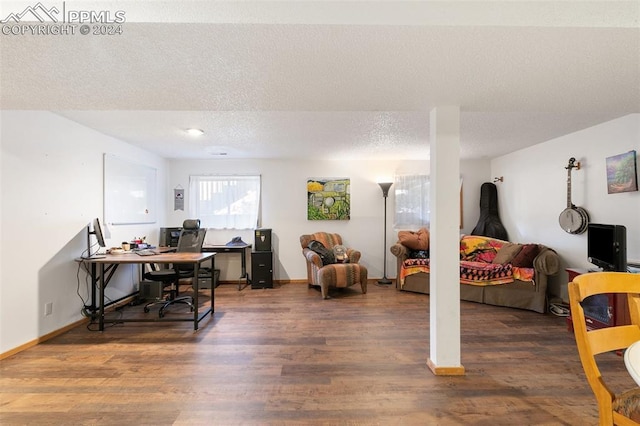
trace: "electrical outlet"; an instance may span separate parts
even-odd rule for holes
[[[51,302],[47,302],[49,303],[45,303],[44,310],[44,315],[47,316],[51,315],[52,313],[53,303]]]

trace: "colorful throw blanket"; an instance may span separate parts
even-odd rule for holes
[[[461,261],[460,266],[460,282],[466,284],[487,286],[486,285],[506,284],[514,281],[514,269],[511,264],[497,264],[478,262]],[[421,272],[430,273],[429,263],[430,259],[406,259],[400,272],[400,287],[404,285],[406,277]],[[528,269],[526,268],[516,268],[519,269]]]
[[[480,262],[462,261],[460,263],[460,283],[475,285],[487,285],[506,284],[514,281],[513,274],[513,269],[511,264],[497,264]]]
[[[513,273],[514,279],[521,281],[530,282],[535,285],[534,281],[535,269],[533,268],[517,267],[513,267]]]
[[[496,256],[497,251],[507,242],[501,240],[482,236],[466,235],[462,237],[460,244],[460,260],[465,261],[491,263]]]
[[[429,265],[430,259],[419,258],[421,259],[406,259],[403,263],[403,265],[400,271],[400,275],[399,279],[401,288],[403,287],[406,277],[410,275],[416,274],[422,272],[429,273]]]

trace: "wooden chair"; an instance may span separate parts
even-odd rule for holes
[[[638,425],[640,420],[640,388],[635,388],[622,393],[616,394],[608,387],[598,368],[595,355],[607,352],[625,349],[633,343],[640,340],[640,275],[620,272],[596,272],[579,275],[568,285],[572,322],[579,356],[589,384],[594,392],[598,405],[600,425]],[[617,294],[626,294],[631,318],[631,324],[591,330],[587,329],[583,307],[581,303],[587,297],[599,294]]]

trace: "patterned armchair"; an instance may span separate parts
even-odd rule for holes
[[[360,284],[363,294],[367,293],[367,269],[358,263],[361,256],[360,252],[351,248],[347,248],[346,255],[348,262],[342,263],[333,263],[324,265],[320,255],[309,248],[309,243],[315,240],[321,242],[327,249],[332,250],[337,245],[342,245],[342,239],[339,234],[335,234],[323,232],[318,232],[313,234],[301,235],[300,240],[303,255],[306,259],[308,280],[309,286],[320,286],[323,299],[329,299],[328,291],[330,287],[342,288],[349,287],[356,284]]]

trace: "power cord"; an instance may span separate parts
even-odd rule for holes
[[[567,317],[570,316],[570,308],[565,305],[563,305],[555,303],[550,303],[549,307],[549,311],[553,314],[557,316],[563,317]]]
[[[83,262],[79,262],[76,275],[77,285],[76,293],[80,300],[82,306],[80,311],[82,316],[91,319],[86,326],[87,330],[92,331],[100,331],[94,326],[97,326],[96,315],[96,311],[92,310],[86,299],[81,295],[81,282],[80,273],[81,271],[85,272],[84,282],[86,294],[90,294],[91,290],[91,283],[89,277],[91,276],[91,272],[87,266]],[[115,309],[118,313],[118,318],[112,319],[105,321],[105,325],[112,327],[123,323],[117,320],[122,318],[123,314],[119,309]],[[108,304],[113,303],[112,299],[105,295],[105,298]]]

